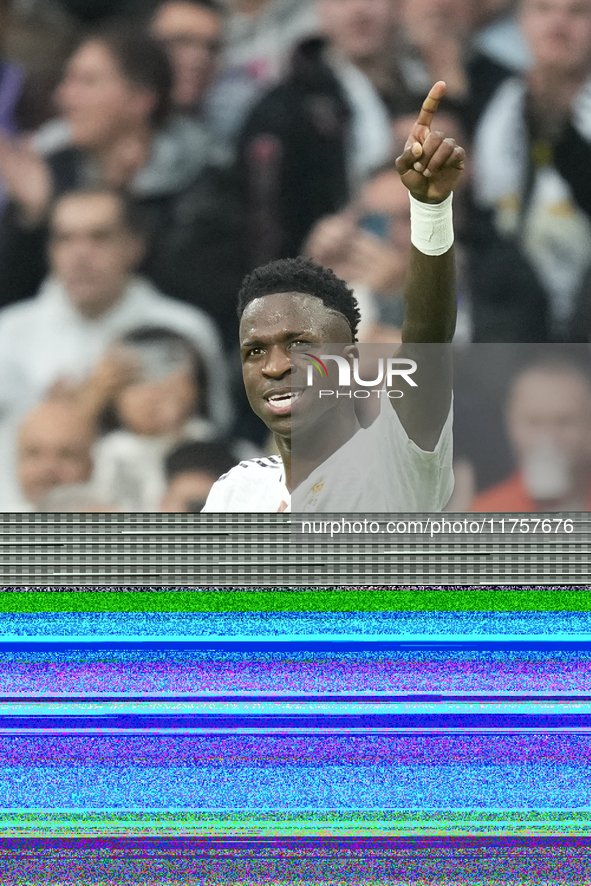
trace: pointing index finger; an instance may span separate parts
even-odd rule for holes
[[[438,81],[431,89],[422,106],[417,122],[418,125],[430,127],[433,117],[446,90],[446,85],[444,81]]]

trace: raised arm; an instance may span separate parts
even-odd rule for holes
[[[455,329],[457,301],[456,297],[453,240],[453,231],[448,220],[443,218],[443,204],[449,199],[463,172],[465,161],[465,151],[442,132],[432,130],[433,117],[446,89],[445,83],[439,81],[432,88],[411,131],[403,153],[396,161],[397,170],[415,202],[412,208],[413,234],[412,258],[405,296],[406,306],[402,337],[403,342],[451,342]]]
[[[447,86],[440,80],[432,88],[411,131],[403,153],[396,161],[397,169],[411,196],[412,254],[405,292],[405,316],[402,332],[402,345],[397,356],[415,360],[419,366],[414,376],[417,385],[401,399],[391,401],[409,435],[422,449],[431,450],[435,448],[450,408],[452,384],[452,369],[450,348],[445,346],[452,341],[455,330],[457,307],[451,207],[452,192],[462,176],[465,163],[465,151],[442,132],[432,130],[433,117]]]

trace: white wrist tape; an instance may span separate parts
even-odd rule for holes
[[[450,249],[454,242],[453,216],[452,207],[453,194],[449,195],[443,202],[436,204],[425,203],[415,199],[410,193],[411,213],[411,242],[418,250],[427,255],[436,256],[442,255]]]

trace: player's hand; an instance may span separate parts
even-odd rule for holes
[[[453,139],[445,137],[444,133],[431,130],[433,118],[447,87],[443,81],[438,81],[431,89],[407,140],[403,154],[396,161],[396,167],[405,185],[416,199],[428,203],[439,203],[446,199],[456,186],[461,178],[465,164],[465,151]]]

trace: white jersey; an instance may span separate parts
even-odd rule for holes
[[[422,451],[408,436],[389,400],[383,397],[379,416],[369,428],[359,430],[349,441],[326,460],[290,495],[285,484],[285,474],[281,458],[277,456],[244,461],[218,480],[213,486],[203,512],[276,512],[281,511],[339,513],[402,512],[439,512],[445,507],[453,491],[452,408],[450,411],[434,451]]]

